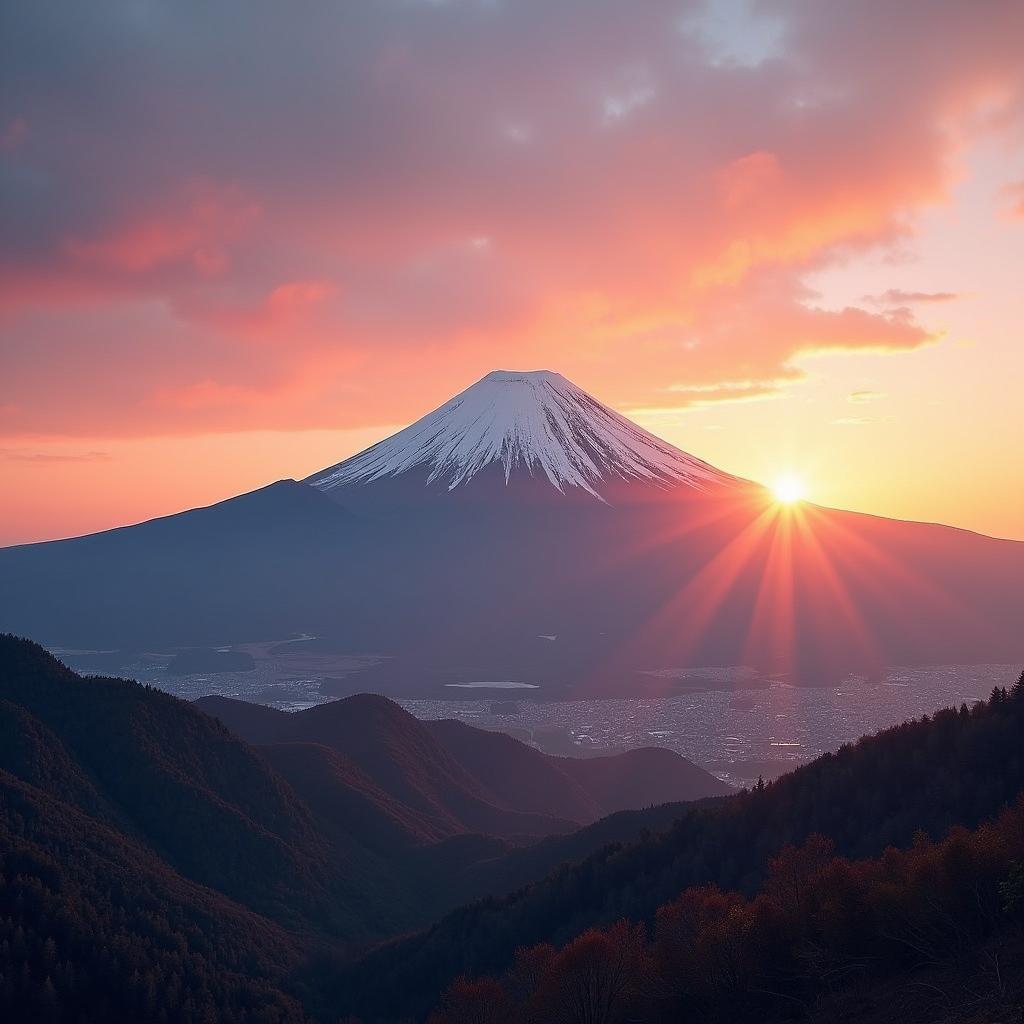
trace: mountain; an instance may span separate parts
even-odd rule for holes
[[[297,999],[283,992],[284,977],[301,962],[298,946],[281,927],[212,890],[183,877],[136,839],[6,770],[0,768],[0,1015],[10,1021],[125,1022],[164,1020],[182,1024],[199,1019],[235,1022],[258,1020],[283,1024],[308,1020]]]
[[[308,812],[256,753],[197,710],[160,692],[121,680],[77,677],[35,644],[0,635],[0,960],[0,1016],[11,1020],[126,1021],[152,1019],[186,1022],[194,1019],[292,1021],[307,1019],[298,1002],[280,989],[285,975],[299,964],[301,951],[285,927],[300,920],[335,928],[340,914],[326,909],[343,885]]]
[[[817,834],[798,846],[786,846],[769,863],[761,889],[752,897],[712,885],[689,888],[658,908],[650,927],[626,919],[584,931],[559,948],[546,943],[520,948],[511,967],[497,977],[457,978],[444,993],[428,1023],[641,1020],[656,1024],[766,1024],[797,1020],[813,1024],[888,1024],[895,1019],[912,1024],[996,1024],[1019,1019],[1024,1001],[1024,974],[1016,967],[1024,953],[1024,872],[1018,859],[1024,852],[1024,802],[1024,798],[975,830],[959,828],[939,842],[917,842],[909,849],[856,860],[836,854],[830,840]]]
[[[350,498],[361,505],[372,492],[397,494],[413,483],[413,499],[422,500],[423,494],[461,494],[479,487],[485,491],[497,480],[505,487],[521,491],[525,481],[542,483],[564,496],[588,497],[601,502],[630,495],[629,484],[662,490],[681,486],[701,491],[740,485],[738,480],[664,442],[601,403],[557,373],[546,370],[524,372],[496,370],[410,426],[344,462],[312,475],[305,481],[344,502]]]
[[[601,812],[597,802],[538,754],[504,737],[481,732],[477,752],[493,741],[497,760],[511,753],[508,779],[533,756],[547,775],[524,778],[517,808],[510,792],[497,802],[425,727],[384,698],[359,697],[294,716],[239,702],[212,702],[215,709],[262,743],[251,746],[197,706],[126,679],[77,676],[35,643],[0,634],[0,1017],[13,1020],[128,1021],[155,1019],[288,1022],[308,1019],[295,992],[295,979],[316,957],[351,954],[371,941],[420,927],[458,902],[503,891],[507,879],[532,881],[565,859],[670,820],[681,804],[615,816],[569,836],[576,822],[543,813],[559,809],[587,821]],[[525,860],[523,842],[548,833],[558,840]],[[486,825],[515,837],[517,844],[468,830]],[[711,792],[721,789],[717,781],[690,765],[683,778],[701,777]],[[554,791],[531,798],[530,787],[542,784]]]
[[[412,894],[395,883],[395,862],[383,859],[376,841],[381,817],[392,827],[386,805],[371,803],[377,817],[340,835],[329,835],[289,782],[257,751],[193,705],[132,681],[75,675],[36,645],[9,637],[0,637],[1,768],[146,847],[168,869],[282,925],[301,926],[346,939],[386,934],[423,918]],[[399,859],[419,838],[411,835],[403,844],[393,840],[386,853]],[[362,793],[354,786],[349,799],[354,802]]]
[[[420,721],[384,697],[362,694],[291,714],[223,697],[201,698],[196,705],[225,724],[233,733],[260,747],[290,781],[296,783],[283,757],[297,758],[302,748],[347,766],[349,787],[376,792],[400,808],[410,826],[424,842],[474,832],[513,838],[545,836],[570,830],[622,809],[726,795],[733,789],[685,759],[669,750],[638,750],[606,757],[583,760],[548,756],[504,734],[480,730],[454,720]]]
[[[205,698],[198,705],[247,740],[264,744],[314,744],[340,754],[365,781],[406,809],[423,840],[435,840],[467,832],[512,836],[539,836],[570,830],[575,823],[567,817],[548,816],[498,802],[450,756],[414,718],[384,697],[360,695],[292,714],[262,708],[271,720],[246,729],[253,713],[245,706],[237,716],[232,706],[241,703],[223,698]]]
[[[223,634],[262,637],[288,635],[309,619],[320,599],[309,587],[310,568],[323,551],[342,550],[349,543],[358,543],[359,531],[350,514],[315,490],[294,481],[279,481],[262,489],[207,507],[85,537],[0,550],[0,629],[86,647],[104,647],[112,639],[134,647],[188,637],[214,642]]]
[[[196,706],[127,680],[76,676],[36,644],[0,635],[0,1016],[14,1020],[279,1022],[419,1019],[443,1001],[442,1021],[486,1020],[563,1019],[575,979],[605,980],[625,963],[635,983],[612,991],[611,1019],[731,1021],[814,1020],[882,1021],[897,1003],[908,1022],[1009,1020],[1019,987],[1020,914],[1024,909],[1024,805],[1013,806],[1024,786],[1024,681],[979,706],[946,711],[849,746],[767,786],[715,800],[614,814],[580,830],[521,847],[463,832],[425,843],[417,830],[426,817],[384,791],[386,754],[373,748],[407,737],[404,713],[380,698],[344,700],[333,716],[299,717],[301,738],[284,740],[280,712],[234,703],[226,707],[266,742],[252,747]],[[411,742],[435,761],[416,779],[417,757],[406,760],[404,785],[430,799],[440,766],[457,778],[458,758],[487,768],[487,791],[511,786],[521,770],[529,787],[549,784],[561,759],[534,762],[500,736],[494,749],[511,755],[507,772],[486,755],[486,735],[456,723],[436,723]],[[441,999],[451,978],[485,973],[495,980],[460,982]],[[407,936],[368,951],[367,939],[400,933]],[[610,923],[624,917],[649,926],[649,932]],[[576,780],[580,787],[605,785],[602,777]],[[514,975],[502,975],[522,946]],[[456,898],[473,902],[447,914]]]
[[[608,846],[502,899],[477,902],[449,914],[425,932],[381,946],[351,967],[340,965],[325,1000],[374,1020],[421,1019],[438,1001],[443,988],[460,975],[494,975],[511,967],[519,950],[540,943],[542,952],[624,918],[651,926],[661,920],[659,908],[678,902],[684,912],[675,940],[705,960],[697,978],[676,977],[690,1003],[641,1020],[790,1020],[796,998],[867,977],[886,965],[939,968],[939,975],[958,969],[985,970],[985,938],[1002,926],[1003,882],[1024,913],[1024,748],[1024,674],[1011,690],[996,689],[988,703],[946,710],[843,747],[767,785],[710,804],[687,807],[667,829]],[[794,908],[808,918],[791,931],[792,906],[779,911],[761,903],[762,917],[739,915],[740,897],[715,904],[717,887],[752,898],[783,881],[791,899],[800,900],[801,885],[818,885],[813,901]],[[723,982],[733,995],[755,1001],[753,1010],[699,1004],[702,984]],[[853,870],[838,867],[827,875],[833,852],[845,858],[882,858],[859,869],[870,876],[871,892],[859,892]],[[773,978],[756,972],[782,948],[790,958]],[[593,951],[578,950],[579,966],[598,968]],[[930,1017],[920,1019],[995,1021],[1010,1017]],[[855,1000],[851,1011],[820,1019],[860,1020]],[[697,947],[694,936],[705,927],[707,945]],[[532,984],[527,961],[518,982]],[[665,991],[651,976],[649,991]],[[516,992],[516,978],[510,977],[506,991]],[[801,1013],[815,1006],[808,998]]]
[[[0,769],[142,845],[168,869],[278,923],[349,941],[374,939],[420,924],[466,895],[487,895],[504,875],[498,864],[513,847],[573,831],[600,818],[621,794],[612,786],[583,788],[552,759],[502,735],[474,730],[473,757],[453,755],[429,728],[386,698],[362,695],[292,715],[224,698],[208,698],[193,704],[129,680],[78,676],[34,643],[0,635]],[[619,764],[639,806],[730,792],[728,787],[679,756],[666,752],[647,780],[621,755],[608,761]],[[480,860],[493,866],[475,869],[473,888],[464,887],[461,876]],[[485,760],[492,770],[483,780],[471,774]]]
[[[877,678],[888,666],[1012,662],[1024,656],[1024,544],[930,524],[912,523],[822,508],[809,503],[781,506],[766,490],[715,469],[642,430],[555,373],[497,371],[386,441],[300,482],[284,481],[211,507],[88,537],[0,550],[0,626],[60,645],[94,649],[151,645],[212,646],[305,633],[319,637],[307,649],[379,656],[373,667],[330,684],[338,694],[364,691],[443,698],[451,685],[499,680],[530,684],[540,698],[684,694],[696,669],[748,665],[762,676],[811,685],[833,684],[853,673]]]
[[[411,829],[403,833],[401,818],[378,793],[359,785],[360,780],[330,774],[331,765],[319,766],[317,786],[333,786],[335,819],[361,802],[363,814],[350,813],[344,832],[330,831],[266,757],[191,704],[131,681],[75,675],[36,645],[0,636],[0,769],[148,850],[149,857],[171,871],[281,925],[315,930],[325,935],[349,939],[385,934],[425,919],[412,891],[404,889],[397,863],[421,838]],[[302,779],[301,765],[288,773]]]
[[[578,807],[592,807],[588,822],[617,811],[658,804],[695,800],[732,793],[733,789],[690,761],[666,748],[640,748],[608,756],[577,758],[546,755],[509,736],[475,728],[454,719],[425,721],[423,725],[469,773],[495,793],[508,794],[508,798],[520,802],[525,791],[530,802],[559,800],[562,812],[575,810],[574,817],[580,820]]]

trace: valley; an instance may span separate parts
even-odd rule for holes
[[[624,686],[620,695],[593,700],[543,700],[543,689],[510,689],[504,680],[478,682],[457,699],[443,692],[457,683],[426,683],[394,696],[398,703],[420,719],[456,719],[481,728],[502,731],[552,755],[585,757],[650,746],[668,748],[707,768],[723,780],[742,787],[778,775],[861,736],[944,707],[987,698],[993,687],[1008,685],[1019,670],[1014,664],[890,668],[878,679],[851,678],[841,686],[793,687],[740,667],[648,674],[670,692],[634,697]],[[229,649],[253,656],[253,671],[180,674],[167,670],[178,649],[144,652],[92,652],[51,648],[52,652],[82,673],[117,670],[189,701],[215,694],[295,712],[372,688],[360,676],[388,659],[381,655],[309,650],[316,638],[302,636],[289,640],[230,645]]]

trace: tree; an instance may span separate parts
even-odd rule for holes
[[[573,1024],[614,1024],[625,1019],[628,1011],[636,1008],[648,998],[652,973],[650,960],[647,953],[644,927],[622,920],[606,930],[590,929],[571,942],[552,959],[531,1006],[530,1019]]]
[[[448,988],[443,997],[441,1009],[429,1017],[429,1024],[512,1024],[513,1016],[511,1001],[504,987],[494,979],[488,978],[473,980],[461,976]]]
[[[811,834],[799,847],[788,843],[769,864],[768,875],[765,885],[765,892],[776,899],[784,910],[800,913],[806,909],[813,882],[825,869],[834,857],[834,845],[832,840],[819,834]]]

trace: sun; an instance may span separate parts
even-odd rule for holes
[[[802,480],[792,475],[786,475],[777,479],[772,488],[776,500],[783,504],[792,504],[802,500],[805,494],[805,488]]]

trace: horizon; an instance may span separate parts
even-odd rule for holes
[[[210,507],[228,499],[254,493],[282,482],[304,482],[322,472],[356,460],[360,456],[431,414],[439,412],[454,399],[485,381],[498,379],[502,376],[519,377],[555,376],[576,387],[575,383],[555,369],[541,368],[526,370],[494,369],[489,371],[466,387],[454,393],[439,406],[413,421],[347,455],[333,466],[320,466],[311,473],[267,480],[245,491],[216,496],[201,504],[166,510],[140,520],[118,522],[84,534],[71,534],[0,544],[1,547],[71,539],[128,527],[175,516],[186,512]],[[762,486],[770,494],[774,492],[773,500],[782,504],[798,503],[823,508],[835,508],[813,499],[804,493],[804,483],[802,479],[785,476],[777,478],[774,482],[748,481],[738,474],[732,474],[740,481]],[[864,515],[926,525],[946,526],[998,540],[1019,540],[1012,537],[1002,537],[982,531],[934,520],[889,516],[858,509],[841,509]],[[697,454],[679,449],[685,455]],[[792,494],[784,493],[791,488]]]

